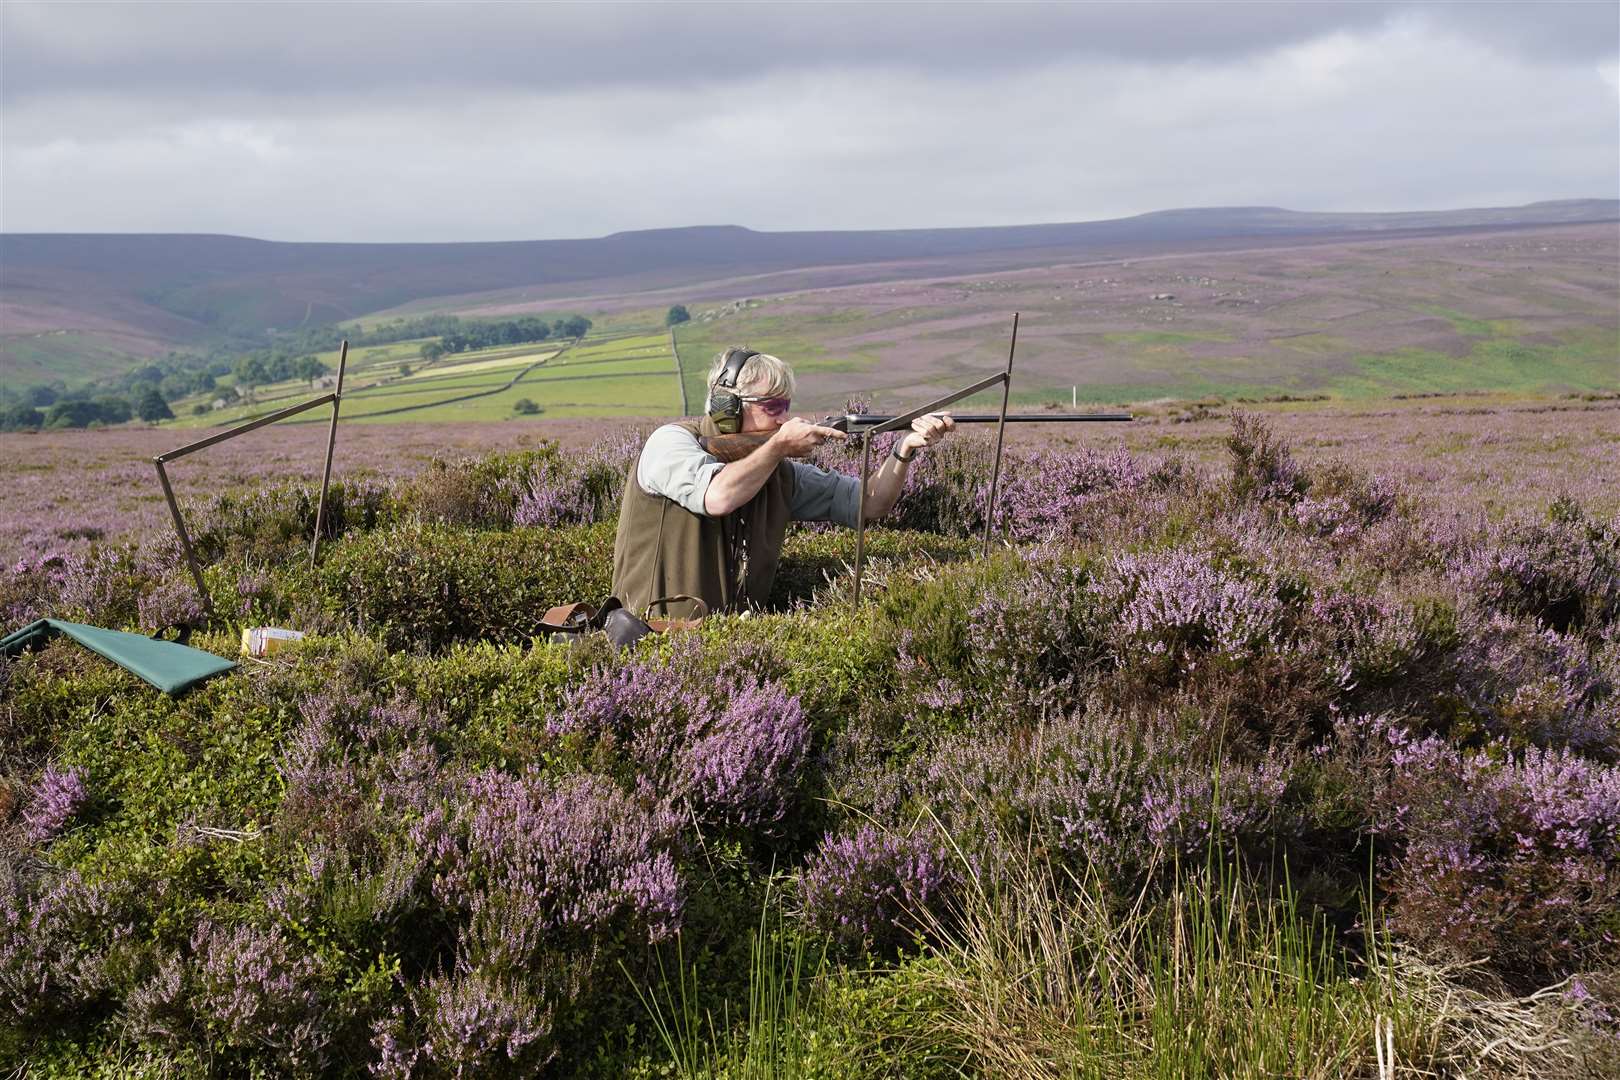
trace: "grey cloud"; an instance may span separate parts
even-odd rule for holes
[[[5,24],[0,229],[20,231],[215,231],[304,240],[512,239],[594,235],[631,228],[726,222],[767,229],[923,227],[1091,219],[1180,206],[1261,203],[1303,209],[1426,209],[1615,194],[1620,182],[1620,68],[1613,56],[1615,5],[1234,5],[566,7],[184,6],[105,7],[24,5],[0,3]]]
[[[1465,44],[1439,48],[1422,32],[1396,29],[1368,38],[1330,39],[1251,62],[1181,68],[1084,61],[1006,74],[991,84],[906,72],[872,72],[860,80],[787,72],[761,73],[742,96],[723,86],[609,89],[593,94],[488,93],[438,100],[327,99],[312,95],[253,99],[255,109],[174,109],[172,122],[151,123],[139,101],[20,107],[7,127],[6,228],[51,231],[214,231],[303,240],[463,240],[581,236],[668,225],[737,223],[764,229],[921,227],[1094,219],[1178,206],[1268,204],[1303,209],[1428,209],[1610,194],[1616,185],[1617,111],[1614,88],[1583,64],[1548,70]]]
[[[780,4],[409,4],[277,3],[41,4],[13,1],[0,6],[4,52],[0,88],[9,103],[61,92],[289,93],[343,95],[358,92],[508,88],[581,91],[611,86],[747,83],[769,72],[898,70],[962,77],[1038,67],[1080,57],[1147,63],[1218,61],[1264,52],[1335,32],[1366,30],[1406,17],[1426,20],[1508,51],[1546,59],[1612,56],[1620,29],[1620,9],[1611,4],[1254,3],[944,4],[818,3]]]

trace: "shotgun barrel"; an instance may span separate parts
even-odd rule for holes
[[[707,453],[726,463],[742,459],[767,441],[773,432],[751,432],[700,438],[700,444]],[[818,421],[820,426],[833,428],[852,436],[852,444],[858,445],[869,431],[897,419],[890,415],[848,413],[840,416],[829,416]],[[1134,416],[1127,412],[1101,413],[1048,413],[1008,414],[1004,419],[1009,423],[1122,422],[1131,422]],[[998,423],[1002,418],[999,414],[952,414],[955,423]]]
[[[1066,413],[1008,414],[1004,419],[1009,423],[1031,422],[1036,423],[1071,422],[1131,422],[1134,416],[1127,412],[1108,412],[1104,413]],[[892,416],[869,414],[846,414],[823,422],[823,426],[828,426],[852,433],[870,427],[874,427],[892,420]],[[997,423],[1003,418],[998,414],[950,414],[955,423]]]

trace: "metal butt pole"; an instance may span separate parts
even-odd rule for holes
[[[158,474],[164,495],[174,521],[183,552],[198,591],[199,598],[207,615],[212,618],[213,611],[209,595],[205,586],[204,580],[167,475],[163,458],[159,456],[153,460]]]
[[[1010,395],[1010,382],[1020,314],[1015,311],[1006,368],[1002,376],[1003,399],[997,424],[996,447],[987,509],[983,551],[983,557],[988,558],[996,522],[997,503],[1007,412]]]
[[[345,338],[340,345],[339,369],[335,391],[331,402],[332,412],[324,468],[310,553],[310,565],[313,570],[316,563],[324,520],[324,510],[328,494],[344,379],[348,346]]]
[[[862,439],[862,462],[857,515],[858,519],[855,558],[853,596],[852,604],[854,608],[859,609],[861,598],[863,571],[865,520],[865,510],[870,462],[872,440],[869,435]]]

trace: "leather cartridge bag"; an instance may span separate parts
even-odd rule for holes
[[[708,613],[707,605],[702,599],[682,594],[653,600],[642,617],[623,607],[617,598],[610,597],[599,609],[585,603],[561,605],[550,609],[542,619],[540,629],[549,641],[580,641],[588,634],[601,632],[619,649],[627,648],[649,633],[665,633],[671,630],[695,628]],[[686,618],[647,618],[655,607],[688,600],[694,607],[694,614]]]

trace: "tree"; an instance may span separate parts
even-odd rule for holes
[[[143,422],[151,423],[174,418],[174,414],[160,392],[155,388],[149,388],[138,400],[136,407],[137,414]]]
[[[576,315],[565,320],[559,319],[553,324],[553,335],[561,337],[581,337],[593,326],[589,319]]]
[[[689,321],[691,317],[687,309],[684,305],[677,304],[669,308],[666,317],[666,326],[671,327]]]
[[[293,369],[295,376],[300,379],[311,382],[329,373],[330,369],[314,355],[305,355],[294,362]]]
[[[0,429],[12,431],[41,428],[45,422],[44,415],[36,408],[22,403],[8,408],[0,418]]]
[[[541,411],[539,406],[529,398],[522,398],[515,402],[514,407],[515,412],[522,415],[532,415],[537,414]]]
[[[398,366],[398,372],[401,378],[409,377],[412,373],[412,368],[407,362],[401,362]]]
[[[46,426],[53,428],[85,428],[94,420],[100,419],[100,411],[94,403],[86,400],[57,401],[51,406],[45,417]]]
[[[165,399],[171,401],[185,396],[198,388],[196,378],[188,373],[178,372],[164,377],[158,386],[159,391]],[[138,395],[138,399],[145,397],[143,393]]]
[[[434,363],[443,356],[446,350],[442,342],[435,340],[423,344],[419,350],[421,358],[428,363]]]
[[[133,411],[128,400],[118,395],[102,395],[94,399],[94,404],[98,414],[96,418],[108,424],[117,424],[126,422],[132,418]]]
[[[244,356],[236,362],[232,369],[235,376],[237,384],[244,387],[266,383],[271,381],[271,376],[263,360],[259,356]]]

